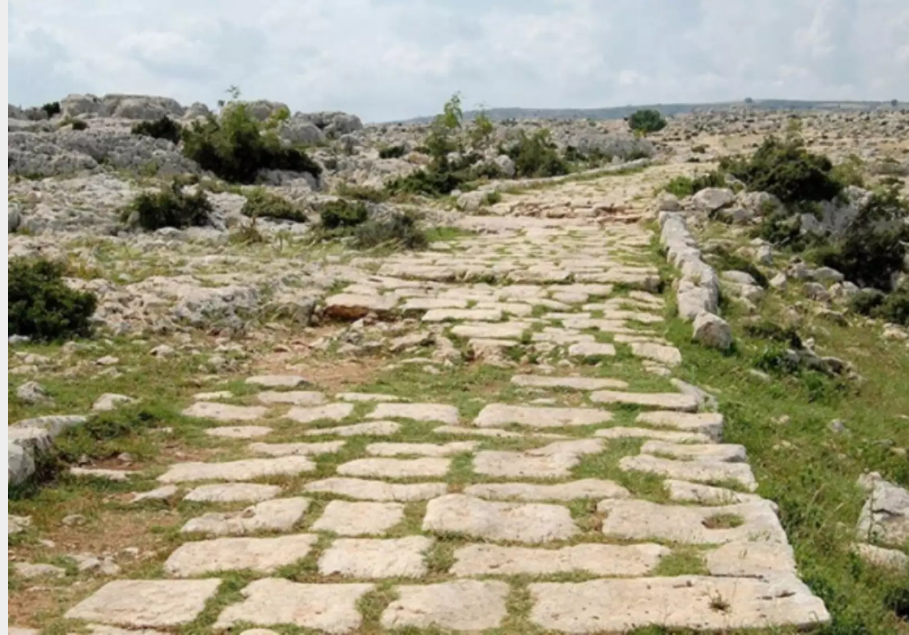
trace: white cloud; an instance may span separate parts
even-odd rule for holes
[[[37,104],[73,92],[166,94],[184,102],[216,102],[230,84],[240,85],[246,97],[278,99],[300,110],[340,109],[355,112],[372,121],[434,113],[451,92],[463,90],[466,106],[581,107],[683,101],[739,100],[747,96],[834,99],[909,99],[909,4],[902,0],[609,0],[272,0],[259,6],[246,0],[159,0],[153,4],[116,0],[11,0],[9,10],[9,90],[12,103]]]

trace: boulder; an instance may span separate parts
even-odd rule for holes
[[[102,97],[103,112],[113,117],[137,120],[143,120],[158,119],[164,116],[179,118],[183,116],[186,109],[175,100],[171,98],[154,96],[113,94]]]
[[[81,117],[87,115],[102,115],[106,114],[102,100],[94,95],[88,94],[84,95],[76,94],[71,94],[60,101],[61,112],[64,117]]]
[[[711,213],[723,208],[727,207],[735,201],[735,195],[731,189],[725,188],[706,188],[696,193],[691,199],[696,209],[702,212]]]
[[[693,326],[694,332],[694,340],[706,346],[723,350],[727,350],[732,346],[733,340],[731,328],[728,322],[717,316],[706,312],[701,312],[695,319]]]
[[[494,163],[505,177],[510,178],[514,177],[516,173],[516,167],[514,162],[508,155],[499,155],[494,161]]]
[[[278,134],[282,140],[292,143],[313,144],[321,143],[325,141],[325,134],[314,124],[310,121],[298,118],[293,118],[283,123],[278,130]]]

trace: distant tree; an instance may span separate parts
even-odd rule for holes
[[[744,101],[744,103],[750,105],[754,103],[754,102],[753,98],[749,97],[746,97]]]
[[[666,127],[667,123],[659,111],[655,110],[640,110],[632,114],[628,119],[629,127],[634,131],[643,134],[659,131]]]
[[[894,99],[890,101],[892,108],[897,108],[899,104],[899,100],[898,99]]]

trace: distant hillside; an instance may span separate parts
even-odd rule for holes
[[[868,101],[813,101],[767,99],[754,100],[747,104],[742,101],[732,102],[690,104],[654,104],[604,108],[582,109],[567,108],[563,109],[505,108],[493,108],[486,111],[488,116],[495,121],[510,119],[548,119],[571,120],[582,119],[605,120],[623,119],[639,109],[655,109],[668,116],[711,110],[723,110],[746,107],[762,110],[851,110],[855,111],[874,110],[880,108],[892,108],[892,102]],[[407,120],[399,123],[427,123],[433,120],[433,116],[424,116]],[[465,117],[471,119],[477,111],[465,111]]]

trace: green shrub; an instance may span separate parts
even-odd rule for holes
[[[50,119],[51,118],[57,115],[61,114],[62,110],[59,101],[52,102],[46,103],[39,108],[44,111]]]
[[[303,223],[309,221],[303,210],[286,199],[280,196],[271,193],[262,188],[256,188],[245,193],[246,201],[241,211],[243,215],[253,218],[269,218],[286,220]]]
[[[178,144],[182,136],[183,126],[166,116],[162,116],[161,118],[153,121],[142,121],[133,125],[131,129],[131,134],[143,136],[147,136],[158,139],[165,139],[170,141],[175,144]]]
[[[803,344],[796,330],[791,327],[783,327],[773,322],[766,320],[762,320],[745,324],[744,329],[746,334],[753,338],[767,340],[784,345],[795,350],[799,350],[803,348]]]
[[[350,228],[355,227],[364,223],[368,220],[368,210],[366,206],[363,202],[352,202],[343,200],[332,201],[324,205],[320,212],[321,224],[324,229],[331,230],[342,228]]]
[[[343,183],[336,188],[337,195],[351,199],[379,203],[388,200],[388,192],[386,191],[366,186]]]
[[[740,271],[745,272],[752,276],[760,287],[767,288],[769,285],[769,281],[765,274],[753,263],[747,259],[737,254],[729,252],[723,248],[717,248],[713,255],[718,267],[721,271]]]
[[[724,158],[721,162],[721,168],[745,183],[750,190],[767,192],[774,195],[785,204],[832,200],[843,188],[832,176],[833,165],[827,157],[810,153],[798,138],[780,140],[772,136],[767,138],[750,159],[736,158]]]
[[[888,295],[883,302],[877,309],[874,314],[875,316],[890,322],[905,326],[909,326],[909,286],[905,286]]]
[[[379,156],[381,159],[400,158],[406,155],[407,151],[404,145],[394,145],[392,146],[384,147],[379,149]]]
[[[537,178],[568,174],[568,164],[560,157],[557,147],[551,140],[549,130],[541,129],[529,136],[522,130],[516,143],[502,150],[515,162],[516,176],[527,178]]]
[[[666,191],[680,198],[691,196],[695,193],[692,179],[684,176],[676,176],[664,188]]]
[[[850,310],[855,313],[866,316],[872,316],[875,312],[884,302],[887,297],[885,293],[876,289],[863,289],[849,299],[848,305]]]
[[[420,169],[406,176],[396,178],[385,185],[386,192],[391,195],[400,194],[412,194],[432,196],[444,196],[459,188],[465,181],[464,176],[455,174],[447,168],[443,169],[430,167],[429,169]]]
[[[203,226],[209,223],[210,217],[213,208],[201,188],[191,195],[184,193],[180,184],[176,181],[168,188],[163,188],[157,193],[141,193],[122,211],[122,219],[127,222],[133,221],[145,230],[152,231],[165,227],[184,228],[192,226]]]
[[[861,159],[855,154],[851,154],[841,163],[833,167],[830,176],[844,187],[852,186],[865,187],[865,182],[863,172],[863,164]]]
[[[91,332],[90,319],[98,305],[95,294],[78,292],[71,289],[63,282],[64,266],[44,260],[34,260],[15,258],[9,261],[8,286],[8,332],[44,341],[64,339],[75,336],[88,336]]]
[[[196,121],[191,127],[184,130],[184,154],[205,170],[210,171],[226,181],[240,183],[254,183],[261,170],[284,170],[296,172],[307,172],[318,178],[323,169],[302,150],[284,146],[274,131],[280,117],[261,124],[250,115],[244,102],[234,101],[225,105],[219,117],[209,116],[204,122]]]
[[[380,221],[371,220],[357,226],[354,232],[353,246],[358,249],[369,249],[381,246],[396,247],[409,250],[425,249],[429,243],[427,236],[417,225],[414,217],[407,214],[395,214],[389,219]]]
[[[680,198],[691,196],[704,189],[709,188],[713,188],[726,187],[726,182],[724,174],[718,171],[714,171],[703,175],[698,176],[693,179],[683,176],[674,177],[664,189]]]
[[[74,119],[69,121],[70,127],[71,125],[72,130],[77,131],[83,131],[89,128],[89,124],[83,120],[79,119]]]
[[[162,420],[158,414],[147,408],[140,406],[125,406],[114,411],[91,416],[85,424],[70,428],[62,433],[55,442],[57,457],[69,463],[74,463],[86,456],[93,459],[106,459],[122,453],[126,447],[135,452],[135,443],[125,447],[122,442],[147,434],[149,430],[159,426]]]
[[[667,126],[667,122],[659,111],[650,109],[640,110],[632,114],[628,119],[628,124],[632,131],[638,132],[643,134],[660,131]]]

